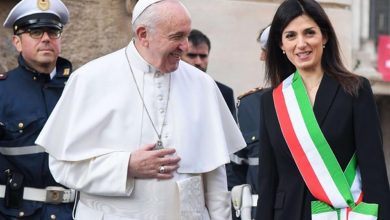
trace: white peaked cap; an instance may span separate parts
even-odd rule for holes
[[[4,23],[3,26],[7,28],[12,28],[15,22],[24,17],[31,15],[42,13],[52,14],[58,17],[60,22],[64,25],[68,22],[69,18],[69,12],[67,8],[61,0],[22,0],[12,9]]]
[[[260,45],[262,49],[267,49],[267,43],[270,30],[270,26],[268,26],[263,32],[260,37]]]
[[[138,1],[134,7],[132,15],[132,23],[133,25],[135,21],[145,10],[147,8],[151,5],[161,1],[164,1],[162,0],[138,0]]]

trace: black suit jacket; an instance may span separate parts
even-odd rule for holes
[[[235,120],[236,120],[236,110],[234,96],[232,88],[229,87],[217,81],[215,81],[224,98],[225,101]]]
[[[353,97],[345,92],[336,80],[325,74],[318,90],[314,106],[314,112],[321,129],[343,170],[345,169],[353,154],[356,151],[362,179],[364,197],[363,201],[369,203],[379,203],[379,219],[384,220],[390,219],[390,193],[385,164],[380,124],[371,88],[367,79],[364,79],[358,97]],[[260,127],[259,178],[259,196],[256,220],[311,220],[311,201],[316,200],[308,190],[287,146],[282,134],[276,114],[271,91],[264,93],[261,100],[262,105]]]

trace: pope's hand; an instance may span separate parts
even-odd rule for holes
[[[148,144],[141,148],[131,153],[131,154],[128,166],[128,176],[132,178],[150,178],[165,179],[169,179],[173,177],[173,173],[179,168],[178,162],[180,161],[180,157],[173,155],[176,151],[175,149],[171,148],[166,148],[158,150],[154,150],[155,144]]]

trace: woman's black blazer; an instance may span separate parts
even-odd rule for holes
[[[356,151],[361,174],[364,197],[363,201],[369,203],[379,203],[379,220],[390,220],[390,193],[385,164],[381,130],[376,105],[370,85],[367,79],[363,78],[358,97],[354,97],[344,91],[336,80],[325,74],[318,89],[314,105],[314,113],[322,131],[342,168],[345,169],[353,154]],[[259,184],[259,196],[256,220],[311,220],[311,201],[316,200],[308,190],[300,174],[283,137],[276,114],[271,90],[263,95],[261,100],[260,135],[259,170],[258,180]]]

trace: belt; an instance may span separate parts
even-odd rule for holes
[[[26,200],[36,201],[41,202],[53,204],[68,203],[74,202],[76,193],[76,191],[72,189],[66,189],[62,187],[56,186],[49,186],[44,189],[28,187],[24,187],[23,195],[23,199]],[[4,198],[5,192],[5,185],[0,185],[0,198]]]
[[[259,164],[259,158],[257,157],[252,157],[246,158],[240,157],[234,154],[231,154],[230,157],[231,162],[235,162],[234,163],[239,165],[246,164],[252,166],[258,166]]]
[[[11,156],[16,156],[34,154],[41,153],[45,152],[45,149],[43,147],[36,145],[31,145],[33,146],[29,146],[11,147],[4,147],[0,146],[0,153],[4,155]]]

